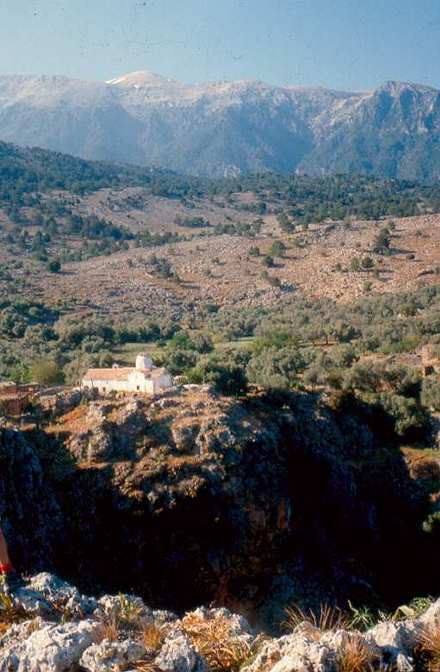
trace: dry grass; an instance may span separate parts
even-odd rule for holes
[[[120,632],[118,619],[113,616],[103,620],[101,633],[102,635],[102,640],[106,639],[112,642],[115,642],[119,640]]]
[[[426,669],[430,672],[440,672],[440,625],[436,624],[424,627],[420,632],[418,639],[418,647],[417,654],[426,664]]]
[[[10,627],[12,625],[28,618],[28,615],[24,609],[16,605],[12,597],[11,597],[1,590],[1,583],[0,586],[0,636],[4,634]]]
[[[303,623],[309,624],[322,631],[328,631],[340,629],[347,629],[349,625],[348,618],[338,607],[334,607],[326,604],[321,604],[318,613],[310,609],[306,611],[296,605],[285,609],[286,618],[282,625],[286,631],[291,632],[298,626]]]
[[[150,624],[143,627],[141,634],[142,642],[147,650],[156,652],[161,648],[164,641],[166,637],[167,631],[163,625],[162,627],[154,624]]]
[[[138,672],[161,672],[159,667],[152,662],[148,661],[140,661],[129,664],[129,668],[123,668],[126,669],[135,670]]]
[[[0,622],[0,637],[2,637],[7,631],[11,626],[11,623],[5,622],[4,623],[1,619]]]
[[[338,672],[366,672],[373,669],[376,659],[367,643],[359,636],[353,635],[348,638],[343,645],[338,653],[336,663]]]
[[[139,621],[143,608],[141,603],[139,603],[132,599],[131,600],[123,594],[120,594],[118,598],[119,602],[116,613],[117,619],[132,627],[136,627],[139,625]]]
[[[243,639],[231,633],[231,626],[227,619],[220,616],[210,619],[204,619],[194,614],[188,614],[181,622],[182,627],[192,640],[196,649],[206,660],[211,672],[237,672],[242,666],[255,652],[254,647]]]

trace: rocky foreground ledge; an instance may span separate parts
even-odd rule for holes
[[[0,593],[0,672],[115,672],[119,671],[208,672],[234,671],[257,672],[357,672],[389,669],[409,672],[415,669],[437,670],[440,659],[440,599],[417,617],[385,621],[364,632],[333,627],[318,627],[306,622],[299,623],[289,634],[278,638],[271,638],[255,632],[244,618],[225,609],[198,608],[180,617],[168,611],[152,610],[138,597],[121,594],[117,596],[106,595],[98,599],[82,595],[75,587],[48,573],[34,575],[17,593],[13,600]]]

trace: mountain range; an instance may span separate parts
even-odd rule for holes
[[[319,175],[329,173],[369,173],[384,177],[436,181],[440,175],[440,91],[428,86],[390,81],[372,91],[353,93],[320,88],[276,86],[257,81],[216,82],[190,86],[152,73],[142,71],[104,82],[83,81],[59,76],[8,75],[0,77],[0,140],[65,152],[84,158],[156,166],[194,175],[223,176],[262,171],[297,172]]]

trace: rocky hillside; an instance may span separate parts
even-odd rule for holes
[[[305,171],[317,174],[325,172],[368,172],[388,177],[433,180],[439,177],[439,93],[435,89],[420,85],[389,82],[372,92],[348,93],[316,88],[278,87],[255,81],[219,82],[196,85],[186,85],[146,72],[139,72],[106,82],[87,82],[60,77],[14,76],[0,77],[0,139],[71,153],[82,157],[160,166],[191,174],[228,175],[246,171]]]
[[[429,455],[412,468],[398,444],[387,417],[377,409],[341,395],[319,401],[315,395],[303,393],[268,397],[256,396],[240,401],[219,397],[206,387],[188,386],[157,400],[91,399],[78,391],[41,397],[37,416],[23,417],[20,430],[4,422],[0,434],[0,516],[16,563],[24,572],[51,568],[93,594],[105,590],[139,592],[152,607],[183,610],[211,602],[245,613],[252,622],[276,630],[283,619],[285,606],[294,603],[318,606],[322,602],[396,606],[410,596],[438,592],[438,538],[423,531],[422,523],[435,508],[439,484],[439,464]]]

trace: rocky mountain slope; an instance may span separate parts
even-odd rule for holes
[[[305,171],[316,174],[324,172],[369,172],[384,176],[437,180],[440,165],[439,142],[440,98],[437,89],[419,85],[389,82],[372,92],[348,93],[316,88],[278,87],[255,81],[219,82],[189,86],[148,72],[139,72],[105,82],[87,82],[60,77],[0,76],[0,139],[67,152],[87,158],[111,160],[159,166],[193,174],[226,175],[244,171]]]

